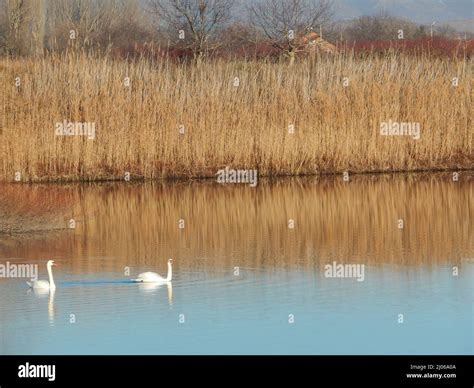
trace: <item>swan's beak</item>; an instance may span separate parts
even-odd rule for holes
[[[54,266],[58,266],[58,264],[54,263],[51,264]]]

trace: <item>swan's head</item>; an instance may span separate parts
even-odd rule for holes
[[[53,266],[56,266],[57,265],[54,260],[49,260],[47,263],[47,267],[50,268]]]
[[[169,259],[168,262],[169,265],[172,265],[173,261],[173,259]]]

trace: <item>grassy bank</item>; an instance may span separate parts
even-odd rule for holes
[[[127,62],[82,55],[57,56],[40,59],[0,59],[0,152],[0,180],[13,181],[18,171],[22,181],[58,180],[86,180],[122,178],[127,171],[133,177],[148,178],[214,176],[218,169],[225,167],[257,169],[260,175],[305,174],[349,171],[353,172],[474,168],[474,136],[472,128],[471,74],[473,62],[463,59],[416,57],[393,54],[385,57],[375,56],[357,60],[348,55],[302,61],[290,67],[285,63],[222,61],[204,63],[201,67],[178,65],[163,60],[154,64],[146,60]],[[84,136],[55,136],[56,122],[94,122],[96,132],[93,141]],[[380,123],[390,121],[420,123],[420,139],[416,140],[411,136],[381,136]],[[459,78],[457,88],[451,84],[453,77]],[[21,86],[14,85],[17,76]],[[124,85],[126,76],[131,86]]]

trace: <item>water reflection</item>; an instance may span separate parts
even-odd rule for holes
[[[79,272],[94,270],[91,262],[85,263],[77,257],[113,257],[106,269],[113,270],[118,262],[125,267],[132,258],[144,266],[153,264],[156,258],[174,257],[185,267],[198,266],[205,261],[220,267],[235,265],[257,267],[264,265],[300,265],[311,266],[320,258],[386,263],[415,265],[459,261],[463,257],[468,257],[474,250],[473,228],[474,209],[473,176],[466,171],[458,182],[453,182],[450,175],[354,177],[348,184],[339,178],[312,179],[262,180],[257,188],[218,185],[206,182],[167,184],[152,183],[55,186],[34,186],[36,191],[35,201],[48,203],[54,199],[71,205],[57,217],[77,220],[76,229],[46,234],[3,236],[0,240],[2,255],[26,258],[65,257],[75,256],[71,270]],[[24,197],[31,188],[17,185],[10,194],[12,202]],[[295,229],[288,229],[288,219],[295,220]],[[405,228],[398,229],[397,224],[402,218]],[[184,220],[184,230],[178,227],[179,220]]]
[[[168,283],[135,283],[139,285],[138,286],[139,290],[145,294],[154,294],[158,290],[161,288],[165,288],[165,286],[167,290],[168,300],[169,305],[172,306],[173,292],[172,287],[172,283],[170,282]]]
[[[54,302],[55,292],[56,292],[53,288],[50,292],[49,296],[48,305],[48,316],[50,325],[54,326]]]
[[[474,210],[473,173],[463,172],[456,183],[450,174],[357,176],[345,183],[340,177],[270,180],[261,179],[258,187],[220,185],[210,182],[145,183],[141,184],[122,183],[81,185],[7,185],[0,189],[0,261],[37,263],[42,267],[49,258],[61,262],[55,278],[58,293],[35,294],[35,298],[25,298],[24,281],[0,278],[0,353],[117,353],[121,354],[242,353],[390,354],[407,353],[472,353],[472,322],[474,235]],[[329,279],[324,276],[324,266],[333,262],[366,265],[364,282],[352,279]],[[166,259],[174,258],[173,284],[129,283],[130,274],[152,270],[166,274]],[[75,229],[59,228],[60,223],[72,219],[77,220]],[[397,325],[396,318],[402,311],[408,319],[403,329]],[[295,314],[297,331],[288,325],[288,314]],[[69,313],[77,316],[77,324],[69,324]],[[459,268],[459,276],[453,276],[453,267]],[[293,220],[295,227],[289,228],[288,220]],[[46,320],[44,299],[48,299]]]
[[[27,292],[29,294],[33,294],[34,296],[35,297],[39,299],[39,301],[44,300],[48,298],[47,310],[47,314],[50,326],[54,326],[54,302],[55,294],[56,290],[54,289],[49,290],[49,289],[34,288],[30,288]]]

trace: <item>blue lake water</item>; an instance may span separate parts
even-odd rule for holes
[[[464,192],[443,183],[423,185],[424,181],[385,183],[377,207],[366,194],[368,188],[364,179],[347,193],[353,202],[348,207],[345,189],[334,183],[332,199],[323,195],[315,182],[287,182],[276,188],[271,186],[262,192],[241,192],[244,206],[234,201],[233,189],[210,186],[194,187],[190,198],[179,198],[183,191],[139,185],[129,189],[116,185],[64,188],[73,199],[71,206],[83,205],[70,211],[79,220],[77,229],[59,232],[24,234],[0,238],[0,262],[39,264],[40,279],[47,279],[45,263],[51,257],[60,265],[53,269],[57,288],[54,293],[39,294],[28,289],[24,279],[0,279],[0,354],[385,354],[473,354],[474,255],[472,249],[472,220],[461,218],[472,213],[471,191]],[[131,283],[127,280],[140,272],[152,270],[165,275],[167,257],[174,257],[172,285],[152,285]],[[324,265],[331,262],[365,264],[364,280],[325,277]],[[396,216],[406,211],[406,231],[397,230]],[[399,193],[416,193],[420,198],[407,203]],[[288,230],[286,221],[290,215],[298,221],[296,230]],[[186,230],[179,230],[177,223],[181,216],[187,220]],[[280,219],[271,209],[286,212]],[[195,195],[201,190],[207,191],[201,197]]]
[[[58,288],[53,295],[37,295],[15,281],[2,282],[0,308],[2,312],[0,342],[2,354],[421,354],[472,354],[472,310],[474,269],[472,264],[466,264],[460,277],[454,279],[449,268],[406,270],[399,268],[368,268],[365,282],[323,278],[314,273],[299,269],[285,270],[240,268],[240,277],[206,268],[198,272],[183,271],[177,273],[171,287],[164,285],[156,287],[127,283],[120,279],[120,274],[98,273],[80,279],[57,272]],[[403,323],[399,323],[399,314],[403,314]],[[76,323],[70,322],[73,313]]]

